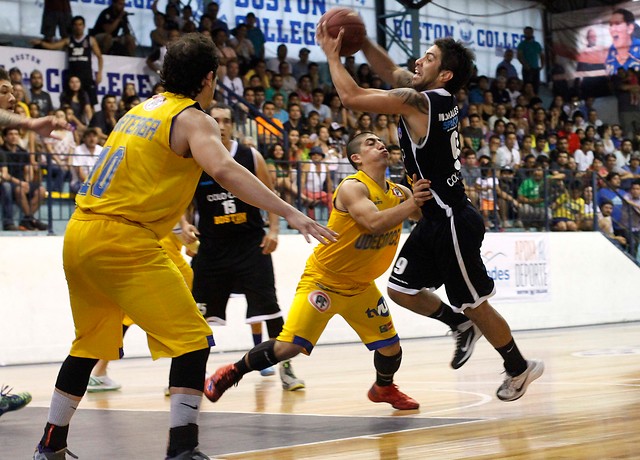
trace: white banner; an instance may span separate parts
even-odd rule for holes
[[[515,49],[522,39],[524,26],[532,26],[537,41],[544,44],[542,29],[543,21],[539,2],[524,1],[497,2],[470,0],[433,1],[420,9],[419,22],[421,53],[425,52],[428,46],[436,39],[449,36],[462,41],[476,53],[476,63],[480,75],[485,75],[491,78],[495,77],[496,66],[503,60],[504,51],[508,48]],[[400,16],[388,20],[388,24],[403,41],[411,47],[411,16]],[[405,8],[397,2],[387,0],[386,5],[387,14],[404,12]],[[393,45],[389,51],[397,60],[399,49],[398,45]],[[515,58],[512,63],[521,73],[521,65]]]
[[[29,88],[29,74],[36,69],[42,72],[44,79],[44,90],[50,93],[54,107],[60,107],[60,95],[62,91],[63,77],[66,71],[66,56],[65,52],[11,47],[0,47],[0,64],[6,68],[17,67],[22,71],[26,87]],[[144,59],[127,57],[104,55],[104,61],[102,82],[98,88],[98,103],[102,100],[102,95],[111,94],[120,95],[125,85],[130,82],[134,83],[139,95],[144,98],[150,96],[153,85],[159,80],[158,75],[147,66]],[[98,65],[94,63],[94,71]]]
[[[494,280],[497,292],[491,301],[502,302],[539,302],[551,300],[550,251],[550,241],[548,233],[501,233],[486,235],[481,254],[489,276]]]
[[[542,24],[542,12],[537,2],[518,0],[503,2],[468,0],[449,0],[429,3],[419,10],[421,55],[436,38],[450,36],[462,40],[476,52],[479,74],[493,77],[506,48],[515,48],[521,40],[524,25],[533,27],[538,41],[543,43]],[[297,58],[299,49],[305,47],[310,49],[310,60],[320,62],[327,60],[315,41],[315,27],[322,14],[334,6],[350,7],[358,11],[365,23],[369,36],[376,37],[378,33],[374,0],[220,0],[219,18],[227,22],[230,29],[243,22],[248,12],[254,12],[258,20],[258,25],[265,35],[267,56],[275,56],[278,44],[286,44],[289,50],[289,57]],[[42,14],[42,1],[28,2],[17,0],[0,0],[0,7],[3,12],[0,22],[0,34],[39,36]],[[134,14],[128,18],[139,44],[150,47],[149,35],[154,26],[151,0],[126,0],[126,10]],[[110,0],[71,0],[72,14],[84,16],[88,28],[93,27],[98,14],[110,4]],[[410,17],[406,15],[387,18],[387,24],[410,49],[412,44]],[[390,56],[398,63],[406,63],[407,56],[396,43],[389,47]],[[386,0],[385,15],[405,12],[407,8],[392,0]],[[199,18],[204,9],[205,0],[196,0],[191,3],[195,17]],[[158,9],[164,11],[167,0],[159,0]],[[357,62],[364,62],[364,57],[357,55]],[[519,70],[519,63],[515,59],[513,63]]]

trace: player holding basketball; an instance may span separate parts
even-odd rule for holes
[[[198,417],[209,350],[214,343],[210,328],[200,312],[181,274],[158,243],[170,231],[191,200],[203,169],[241,199],[281,215],[308,240],[310,235],[324,242],[335,240],[335,234],[316,223],[280,199],[252,174],[233,160],[222,144],[217,123],[200,108],[211,105],[216,85],[217,58],[212,40],[198,34],[187,34],[169,47],[163,65],[162,82],[167,91],[137,106],[121,118],[109,138],[95,168],[78,193],[77,208],[66,229],[63,257],[76,333],[70,353],[60,369],[44,433],[33,459],[65,459],[69,422],[86,390],[91,370],[98,359],[116,359],[122,356],[122,320],[125,313],[147,333],[152,358],[172,357],[169,379],[171,394],[170,427],[166,459],[208,459],[198,448]]]
[[[388,160],[388,152],[383,142],[372,132],[364,132],[355,136],[347,146],[348,160],[358,172],[343,180],[334,193],[334,207],[329,218],[328,227],[340,233],[338,242],[330,246],[318,246],[308,260],[282,331],[276,340],[267,341],[253,348],[238,362],[218,369],[205,383],[205,395],[212,401],[217,401],[228,388],[237,383],[247,372],[263,369],[302,353],[310,354],[330,319],[336,314],[342,316],[357,333],[369,350],[373,350],[376,379],[367,396],[374,402],[386,402],[401,410],[418,409],[419,403],[397,389],[392,379],[400,366],[402,354],[398,336],[385,301],[375,284],[375,279],[385,272],[393,260],[399,240],[403,221],[410,217],[419,217],[420,207],[430,197],[428,180],[415,181],[413,198],[408,188],[388,182],[385,177]]]
[[[316,37],[327,57],[333,82],[345,107],[356,111],[400,114],[399,136],[408,175],[430,180],[434,199],[426,202],[422,208],[423,216],[400,251],[388,284],[388,294],[392,300],[416,313],[436,319],[450,326],[457,339],[457,348],[451,365],[455,368],[462,366],[471,355],[475,342],[482,333],[503,358],[507,376],[497,391],[497,397],[504,401],[512,401],[521,397],[531,382],[542,375],[544,367],[542,361],[526,360],[520,353],[506,321],[487,301],[495,292],[493,280],[488,276],[479,252],[485,232],[482,217],[467,198],[462,181],[458,132],[458,107],[454,94],[467,83],[472,70],[474,55],[460,43],[450,38],[438,39],[416,63],[414,74],[395,65],[386,52],[370,40],[365,39],[362,49],[373,70],[396,89],[389,90],[367,89],[359,87],[342,65],[339,55],[344,29],[333,39],[327,32],[325,23],[318,26]],[[444,284],[452,307],[446,305],[432,291]]]

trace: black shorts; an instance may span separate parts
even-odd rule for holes
[[[483,219],[479,212],[470,203],[455,212],[448,218],[431,218],[427,216],[419,221],[400,251],[388,283],[388,288],[401,292],[414,295],[423,288],[434,290],[444,285],[450,303],[458,312],[468,307],[476,307],[495,293],[494,281],[488,275],[480,253],[485,231]]]
[[[193,296],[208,321],[222,325],[226,325],[226,307],[231,293],[244,294],[247,300],[246,323],[255,323],[283,316],[277,301],[273,266],[271,256],[262,254],[260,244],[262,237],[258,238],[239,238],[228,244],[217,243],[211,246],[202,241],[198,254],[192,259],[192,267],[194,271]]]

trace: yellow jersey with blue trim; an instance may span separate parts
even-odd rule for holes
[[[340,236],[337,242],[329,245],[318,245],[310,259],[309,263],[322,273],[326,274],[337,280],[342,284],[350,283],[367,284],[372,282],[386,271],[392,262],[399,244],[402,227],[402,223],[381,234],[371,234],[358,224],[348,212],[341,211],[335,207],[335,202],[327,226],[337,232]],[[371,178],[367,174],[360,170],[356,174],[346,177],[336,189],[334,197],[338,194],[339,188],[348,180],[356,180],[364,184],[368,190],[370,199],[380,211],[394,207],[406,200],[407,196],[399,186],[387,180],[385,191]]]
[[[190,155],[180,156],[170,148],[170,138],[175,118],[185,110],[193,107],[202,110],[197,102],[184,96],[166,92],[155,96],[134,107],[119,120],[106,142],[98,160],[88,179],[79,190],[76,200],[78,219],[114,219],[141,226],[152,231],[160,238],[169,233],[192,200],[202,169]]]

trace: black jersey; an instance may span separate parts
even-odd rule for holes
[[[259,233],[264,234],[262,217],[259,209],[242,201],[225,189],[207,174],[203,172],[195,193],[195,198],[199,215],[198,228],[202,244],[207,244],[207,240],[230,239],[236,239],[244,235],[255,235]],[[230,151],[236,161],[256,176],[256,163],[253,150],[234,141]]]
[[[467,200],[461,173],[460,152],[460,145],[458,129],[458,115],[459,111],[456,98],[443,88],[421,92],[428,101],[430,121],[427,136],[417,144],[411,137],[402,117],[398,129],[399,141],[403,154],[405,167],[409,178],[416,174],[418,179],[423,178],[431,181],[431,189],[434,199],[426,201],[423,207],[424,217],[433,217],[450,215],[452,210],[463,206]]]
[[[68,74],[77,76],[82,80],[87,77],[91,79],[93,78],[92,67],[92,50],[89,35],[85,35],[80,41],[76,41],[73,36],[69,36],[68,53]],[[87,91],[87,89],[83,85],[83,90]]]

